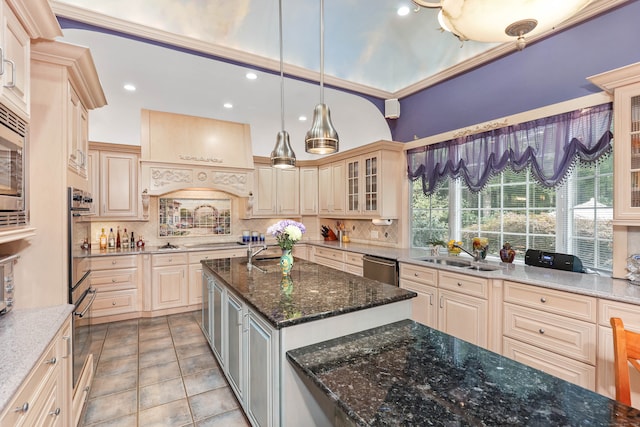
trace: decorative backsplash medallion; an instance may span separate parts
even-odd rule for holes
[[[223,235],[231,235],[231,199],[202,199],[180,198],[159,198],[158,232],[160,237],[189,237]]]

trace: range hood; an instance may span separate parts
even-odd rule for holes
[[[253,186],[253,160],[250,127],[246,124],[142,109],[141,126],[141,174],[142,188],[147,190],[149,195],[159,195],[178,190],[200,188],[204,188],[224,191],[242,197],[249,197]]]

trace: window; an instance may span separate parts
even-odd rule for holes
[[[508,169],[490,179],[484,189],[478,193],[471,192],[457,180],[450,180],[448,186],[444,186],[430,196],[424,196],[420,180],[413,181],[412,190],[412,243],[414,247],[424,247],[436,240],[446,241],[452,238],[462,241],[464,245],[470,246],[472,237],[480,236],[489,238],[489,256],[498,257],[498,250],[508,241],[517,252],[517,259],[523,260],[527,248],[574,254],[580,258],[585,266],[610,272],[612,268],[612,238],[613,159],[610,155],[597,164],[577,165],[564,184],[553,189],[539,185],[527,170],[517,173]]]

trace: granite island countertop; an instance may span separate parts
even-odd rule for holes
[[[73,310],[73,305],[63,304],[63,305],[40,308],[24,309],[15,309],[0,317],[0,340],[3,344],[0,348],[0,410],[1,413],[29,374],[50,343]]]
[[[247,266],[247,258],[227,258],[201,261],[204,269],[212,273],[257,311],[277,329],[404,300],[415,297],[417,293],[307,261],[296,259],[289,279],[283,280],[279,264],[277,259],[254,261],[251,270]]]
[[[588,390],[410,320],[404,320],[358,333],[289,351],[286,358],[337,406],[347,422],[343,425],[378,426],[410,425],[415,426],[496,426],[519,425],[544,426],[623,426],[640,425],[640,411]]]

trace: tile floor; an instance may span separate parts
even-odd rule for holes
[[[182,314],[109,323],[95,326],[93,330],[93,353],[96,360],[94,380],[85,412],[80,427],[155,427],[203,427],[207,426],[244,427],[249,425],[219,367],[199,326],[200,311]]]

